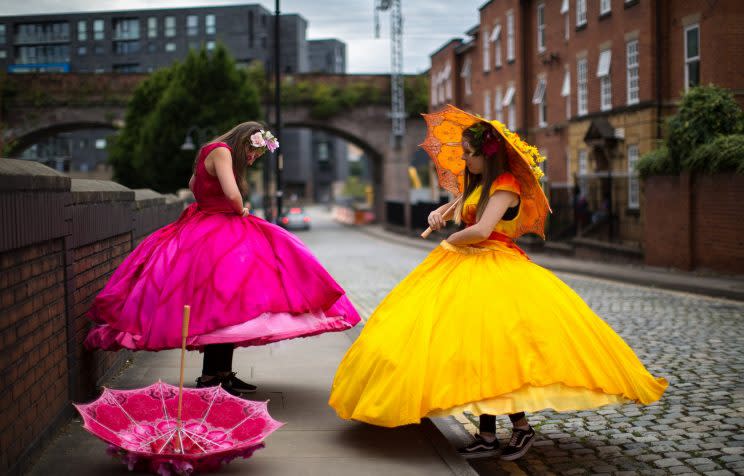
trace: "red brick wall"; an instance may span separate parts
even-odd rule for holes
[[[678,177],[651,177],[643,182],[645,219],[644,240],[645,262],[650,265],[672,267],[688,270],[698,268],[703,268],[727,273],[744,274],[744,215],[739,204],[744,203],[744,176],[738,175],[693,176],[684,174]]]
[[[76,394],[85,399],[94,391],[100,379],[113,368],[118,367],[124,355],[120,353],[108,352],[90,352],[84,349],[83,343],[91,326],[91,321],[85,316],[94,298],[105,285],[111,275],[131,250],[131,233],[125,233],[72,250],[73,291],[70,306],[73,322],[75,359],[80,365]]]
[[[68,403],[68,381],[67,377],[64,269],[64,245],[62,239],[55,239],[19,249],[0,253],[0,340],[2,347],[0,356],[0,468],[9,468]]]
[[[706,268],[744,274],[744,212],[741,207],[744,202],[744,177],[740,175],[719,175],[715,176],[699,176],[695,178],[693,209],[693,215],[695,234],[693,240],[693,249],[696,267]]]

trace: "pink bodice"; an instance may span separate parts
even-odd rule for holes
[[[205,166],[205,160],[211,151],[218,147],[227,147],[232,153],[232,149],[224,142],[217,142],[206,144],[200,149],[195,170],[195,180],[193,186],[193,193],[200,211],[215,213],[236,213],[230,202],[224,194],[218,178],[209,174]]]

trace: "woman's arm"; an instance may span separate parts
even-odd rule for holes
[[[431,212],[428,217],[428,223],[433,230],[437,230],[442,228],[446,225],[446,221],[452,218],[454,210],[449,213],[448,216],[444,216],[445,211],[449,209],[459,199],[456,196],[455,198],[439,207]]]
[[[503,190],[498,190],[491,196],[479,221],[474,225],[452,234],[448,237],[447,242],[454,245],[466,245],[481,242],[487,239],[508,208],[515,200],[519,196],[515,193]]]
[[[237,214],[244,214],[243,200],[235,178],[232,166],[232,159],[229,149],[222,147],[217,147],[207,156],[212,158],[216,174],[224,194],[228,198]]]
[[[195,179],[195,175],[193,173],[190,179],[188,186],[189,188],[192,192],[193,194],[194,190],[193,187]]]

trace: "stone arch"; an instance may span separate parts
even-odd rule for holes
[[[96,121],[69,121],[71,122],[52,123],[39,126],[36,128],[22,132],[21,136],[12,137],[6,155],[10,158],[17,158],[27,148],[43,139],[62,133],[86,129],[101,129],[118,130],[118,125],[112,122]]]

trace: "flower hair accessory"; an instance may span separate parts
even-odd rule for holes
[[[270,131],[260,130],[259,131],[250,136],[251,145],[256,148],[265,148],[272,152],[279,148],[279,144],[278,140],[274,137]]]

